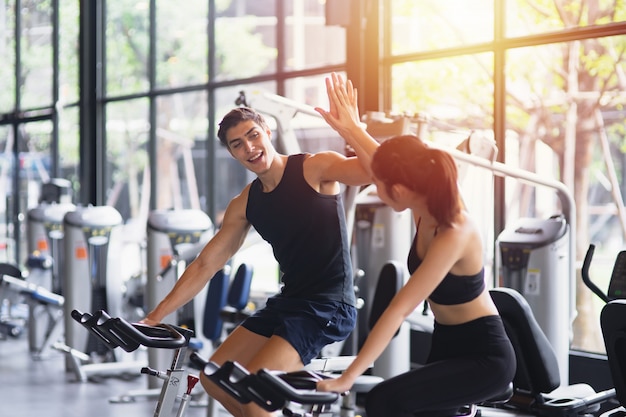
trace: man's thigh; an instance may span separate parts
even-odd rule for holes
[[[253,372],[263,368],[273,370],[279,370],[288,372],[302,369],[304,367],[300,355],[294,347],[285,339],[274,334],[267,342],[247,364],[247,369]]]
[[[237,326],[219,346],[213,353],[210,360],[220,365],[227,361],[235,361],[243,365],[247,364],[264,346],[268,342],[268,338],[253,332],[241,326]]]
[[[255,372],[262,368],[289,371],[301,369],[303,365],[298,352],[284,339],[278,336],[273,336],[269,338],[259,335],[239,325],[220,345],[216,350],[211,357],[211,361],[221,365],[227,361],[235,361],[239,363],[251,372]]]

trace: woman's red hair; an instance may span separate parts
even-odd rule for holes
[[[382,143],[373,156],[371,167],[374,176],[385,184],[387,191],[391,194],[391,187],[395,184],[401,184],[418,194],[422,195],[426,198],[428,210],[435,218],[439,224],[450,226],[462,208],[462,204],[457,183],[458,177],[457,166],[451,155],[443,150],[429,147],[417,137],[412,135],[402,135],[387,140]]]

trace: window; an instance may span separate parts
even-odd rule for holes
[[[592,268],[602,289],[606,287],[614,259],[624,244],[626,233],[620,219],[624,212],[623,197],[624,89],[619,78],[626,64],[623,55],[626,45],[626,37],[613,34],[626,32],[626,7],[620,3],[608,2],[576,2],[507,0],[500,16],[494,16],[492,1],[446,2],[446,10],[441,2],[412,2],[393,0],[390,17],[392,38],[386,57],[390,67],[389,88],[393,111],[397,114],[420,115],[428,139],[454,146],[471,130],[496,139],[502,163],[563,185],[575,201],[573,218],[568,219],[575,234],[572,287],[575,295],[572,317],[574,333],[571,348],[601,353],[604,349],[599,330],[599,313],[602,303],[581,282],[578,269],[590,242],[598,246]],[[547,219],[556,213],[568,210],[553,188],[536,186],[508,177],[504,182],[504,204],[505,228],[524,218]],[[461,184],[475,214],[493,212],[493,195],[484,195],[490,179],[480,178]],[[565,290],[553,296],[567,306],[568,294]],[[488,252],[488,263],[495,266],[497,258]],[[493,24],[504,21],[502,36]],[[486,242],[494,243],[497,237],[486,234]]]

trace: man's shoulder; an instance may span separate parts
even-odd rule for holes
[[[345,157],[336,151],[329,150],[327,151],[322,151],[315,153],[310,154],[306,154],[304,164],[319,167],[323,167],[335,162],[340,159],[345,159]]]
[[[247,204],[249,193],[252,183],[250,183],[245,186],[241,192],[232,199],[229,205],[228,210],[237,211],[243,211],[244,215]]]

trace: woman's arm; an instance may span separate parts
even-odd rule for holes
[[[340,134],[355,151],[363,167],[371,177],[371,169],[370,167],[371,159],[379,144],[372,136],[368,134],[364,126],[359,120],[358,104],[357,103],[358,95],[356,90],[352,85],[351,80],[346,82],[338,75],[333,73],[331,78],[326,78],[326,85],[329,102],[329,112],[317,107],[316,109],[329,125]]]
[[[369,367],[383,352],[404,320],[432,293],[452,267],[464,254],[467,241],[467,234],[455,228],[449,228],[435,237],[420,266],[411,276],[404,286],[399,290],[372,329],[354,361],[338,378],[325,380],[318,382],[317,389],[323,391],[344,392],[349,390],[358,376],[365,372]]]

